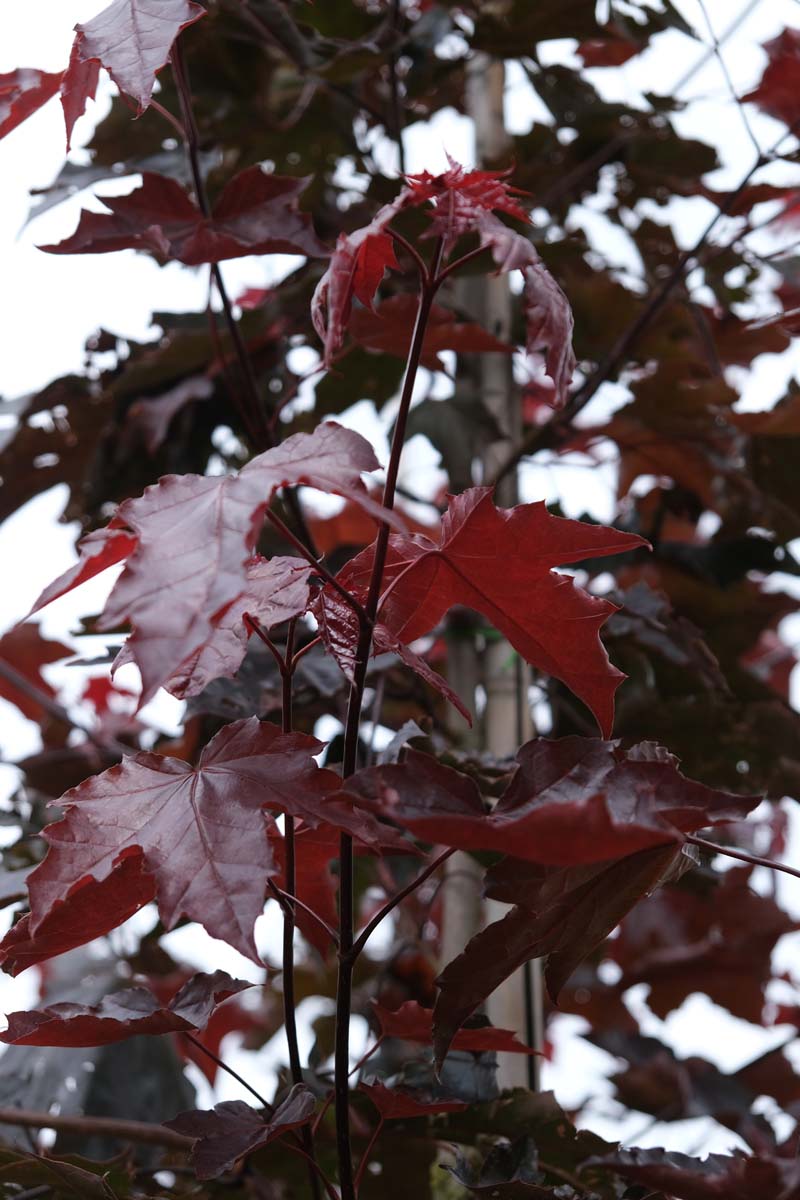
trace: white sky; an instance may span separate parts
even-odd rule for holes
[[[89,192],[73,198],[25,227],[29,189],[51,183],[65,158],[61,106],[54,100],[0,143],[0,241],[4,285],[0,291],[0,395],[11,397],[37,389],[61,373],[81,367],[83,341],[99,325],[136,338],[147,338],[150,309],[201,309],[205,303],[204,276],[175,264],[164,268],[133,252],[73,258],[41,254],[35,244],[57,241],[72,232]],[[0,527],[0,562],[9,563],[0,592],[0,632],[23,617],[40,589],[74,560],[75,528],[55,523],[64,503],[63,489],[56,487]],[[0,73],[25,65],[56,71],[67,64],[74,25],[106,7],[105,0],[30,0],[0,6]],[[734,1019],[703,997],[694,996],[665,1023],[647,1017],[644,1030],[662,1036],[684,1054],[700,1053],[731,1070],[785,1036],[785,1028],[766,1034]],[[735,186],[752,161],[755,152],[714,58],[692,79],[683,96],[695,102],[677,121],[679,131],[715,142],[725,166],[707,181],[719,188]],[[641,106],[645,89],[669,93],[704,49],[679,34],[667,32],[644,54],[613,71],[591,71],[590,78],[607,95]],[[738,92],[744,93],[756,84],[766,60],[759,45],[788,26],[800,26],[798,0],[763,0],[722,51]],[[525,469],[525,495],[560,500],[571,513],[590,507],[601,520],[614,513],[611,470],[561,465]],[[578,1103],[610,1065],[609,1057],[572,1035],[583,1026],[578,1018],[564,1018],[557,1026],[558,1060],[545,1076],[565,1106]],[[472,160],[470,123],[447,111],[428,126],[415,125],[405,132],[410,171],[443,168],[445,146],[460,161]],[[800,364],[794,349],[781,356],[763,356],[743,386],[743,408],[770,408]],[[649,1128],[639,1144],[722,1151],[737,1143],[733,1134],[701,1121]],[[633,245],[602,216],[601,205],[590,202],[573,213],[612,260],[636,273],[640,267]],[[253,965],[201,933],[181,931],[168,939],[188,958],[253,977]],[[109,583],[99,580],[45,612],[44,632],[62,638],[80,615],[97,610]],[[526,132],[533,119],[549,119],[518,69],[509,68],[506,121],[512,132]],[[671,221],[680,244],[690,245],[713,211],[705,200],[682,200],[647,214],[659,221]],[[36,729],[0,701],[0,756],[8,761],[38,748]],[[278,264],[244,258],[223,267],[233,292],[274,279]],[[635,1116],[621,1130],[613,1103],[601,1097],[593,1106],[590,1124],[608,1136],[636,1137],[645,1120]],[[231,1045],[224,1047],[227,1058],[257,1084],[283,1056],[280,1046],[268,1047],[255,1062]],[[7,1009],[25,1007],[34,999],[34,971],[15,981],[0,978],[0,1000]],[[706,10],[719,36],[747,6],[746,0],[706,0]],[[79,148],[109,103],[110,84],[104,83],[97,102],[76,129],[74,144]],[[781,127],[748,105],[751,127],[761,146],[770,147]],[[175,727],[181,708],[166,697],[150,710],[161,728]],[[76,696],[83,673],[55,666],[48,676]],[[573,42],[559,42],[542,47],[546,60],[573,62]],[[676,0],[677,7],[699,30],[705,27],[697,0]],[[586,419],[624,399],[623,389],[608,387]],[[780,885],[787,904],[800,917],[800,891],[783,878]],[[791,969],[799,942],[793,936],[780,945],[780,962]],[[763,177],[779,183],[800,178],[778,163]],[[0,790],[9,787],[15,773],[0,765]],[[239,1093],[222,1080],[219,1093],[227,1098]],[[381,428],[371,419],[366,431],[381,440]],[[432,468],[430,453],[414,461]],[[365,405],[351,416],[363,422]],[[795,640],[800,641],[800,626],[791,626]],[[794,844],[794,861],[800,861],[800,845]],[[78,148],[71,160],[85,160]]]

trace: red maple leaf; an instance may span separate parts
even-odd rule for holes
[[[475,230],[476,221],[481,213],[501,211],[523,222],[529,222],[529,216],[511,193],[526,194],[505,182],[512,173],[512,168],[501,171],[466,170],[448,154],[448,170],[435,176],[426,171],[416,175],[409,175],[407,179],[410,195],[408,203],[417,205],[430,201],[434,206],[429,234],[444,237],[446,254],[458,238]]]
[[[373,999],[373,1009],[380,1026],[381,1035],[426,1044],[433,1043],[433,1010],[422,1007],[415,1001],[407,1001],[398,1010],[390,1011]],[[476,1053],[489,1051],[533,1055],[539,1052],[521,1043],[513,1031],[487,1025],[473,1028],[461,1028],[451,1043],[452,1050],[462,1050]]]
[[[220,1103],[211,1111],[194,1110],[182,1113],[164,1125],[195,1140],[190,1157],[198,1179],[203,1180],[214,1178],[233,1168],[237,1160],[261,1148],[290,1131],[308,1123],[315,1109],[314,1095],[308,1087],[299,1083],[293,1087],[283,1101],[275,1107],[268,1118],[264,1116],[243,1101],[229,1101]]]
[[[142,851],[145,870],[154,877],[160,916],[169,929],[183,916],[201,923],[211,935],[225,940],[259,963],[252,927],[263,908],[267,878],[276,871],[270,852],[263,809],[266,805],[315,821],[322,797],[337,789],[338,776],[318,768],[313,757],[323,744],[303,734],[282,734],[279,729],[253,718],[226,726],[205,748],[196,769],[179,760],[143,752],[125,758],[122,763],[72,789],[58,802],[67,810],[64,818],[44,830],[50,851],[28,880],[31,903],[30,932],[35,935],[53,909],[88,875],[99,882],[107,878],[128,852]],[[335,824],[339,818],[357,834],[361,828],[357,816],[328,804],[324,816]]]
[[[272,495],[282,486],[304,484],[346,496],[377,518],[403,525],[368,495],[360,475],[379,466],[368,441],[333,422],[318,426],[313,435],[298,434],[253,459],[237,476],[216,477],[189,475],[164,477],[140,497],[123,502],[107,530],[89,535],[81,545],[81,561],[45,590],[35,607],[51,602],[109,565],[126,557],[126,567],[114,586],[97,627],[110,630],[129,620],[134,631],[117,663],[134,660],[141,673],[143,685],[140,706],[174,678],[182,689],[187,683],[185,664],[215,638],[217,627],[233,603],[248,590],[247,566]],[[219,637],[232,650],[231,636]]]
[[[205,9],[190,0],[115,0],[87,23],[77,25],[73,56],[79,63],[99,63],[107,70],[118,87],[136,101],[140,114],[148,107],[158,71],[166,64],[173,43],[181,31],[205,15]]]
[[[366,1094],[378,1110],[382,1121],[413,1118],[445,1112],[461,1112],[469,1106],[465,1102],[455,1099],[438,1099],[428,1096],[424,1093],[414,1093],[405,1089],[391,1089],[376,1080],[372,1083],[361,1082],[358,1089]]]
[[[769,115],[792,126],[800,119],[800,96],[797,91],[800,78],[800,30],[786,28],[781,34],[764,44],[763,48],[768,55],[768,62],[758,86],[741,99],[755,103]]]
[[[62,77],[61,73],[49,73],[33,68],[18,68],[12,72],[0,75],[0,138],[4,137],[35,112],[58,92]]]
[[[31,966],[57,956],[106,934],[124,922],[155,896],[155,883],[153,877],[145,872],[142,853],[134,851],[123,856],[107,877],[99,882],[90,876],[80,879],[68,892],[64,899],[54,904],[37,925],[35,934],[31,932],[31,917],[28,912],[10,928],[0,943],[0,967],[14,977]]]
[[[620,553],[647,544],[636,535],[551,516],[543,503],[520,505],[508,511],[495,508],[489,488],[474,488],[450,500],[438,544],[424,537],[391,537],[378,616],[380,624],[398,642],[407,644],[429,632],[453,605],[464,605],[484,614],[528,662],[562,681],[592,709],[604,734],[609,734],[613,719],[613,694],[624,676],[610,664],[597,632],[616,607],[577,588],[570,577],[552,570],[563,563]],[[356,640],[355,618],[328,585],[318,597],[315,608],[326,643],[345,671],[350,673]],[[367,593],[374,548],[369,547],[348,563],[339,576],[340,582],[361,598]]]
[[[568,868],[540,867],[508,857],[487,873],[487,895],[514,905],[507,914],[475,935],[460,954],[446,966],[437,980],[439,991],[434,1011],[434,1046],[436,1061],[441,1064],[451,1046],[456,1046],[461,1026],[498,986],[523,964],[535,958],[544,958],[548,990],[555,1003],[562,987],[574,970],[606,937],[637,901],[677,868],[680,852],[673,846],[658,846],[613,861]]]
[[[61,1046],[91,1046],[106,1045],[144,1034],[155,1035],[196,1030],[205,1027],[216,1006],[229,997],[251,986],[249,982],[233,979],[221,970],[211,975],[198,973],[181,987],[165,1007],[149,989],[142,987],[126,989],[107,995],[98,1005],[88,1006],[72,1003],[58,1003],[40,1010],[9,1013],[8,1028],[0,1034],[0,1041],[10,1045]]]
[[[254,618],[266,629],[304,613],[308,607],[311,591],[309,577],[313,569],[306,560],[288,556],[277,556],[269,560],[256,556],[245,565],[245,590],[215,622],[205,643],[186,660],[166,684],[167,691],[180,698],[198,695],[215,678],[235,675],[245,655],[250,631],[244,620],[245,613]]]
[[[526,344],[529,353],[544,349],[546,370],[554,381],[557,403],[564,403],[575,365],[572,343],[573,321],[569,303],[554,279],[550,276],[530,240],[503,223],[493,212],[500,211],[527,222],[527,215],[512,195],[505,178],[510,172],[466,171],[451,159],[449,169],[438,177],[425,173],[412,177],[393,202],[383,207],[370,224],[348,235],[341,235],[328,268],[316,288],[312,302],[313,325],[324,344],[324,364],[330,367],[340,351],[351,315],[354,297],[369,309],[385,270],[396,265],[389,227],[399,212],[406,208],[430,203],[431,232],[444,238],[445,252],[464,234],[476,234],[483,247],[490,250],[499,271],[521,270],[524,278],[523,305],[527,325]]]
[[[59,642],[42,637],[38,625],[34,623],[21,623],[8,630],[0,639],[0,658],[41,693],[48,698],[55,699],[56,693],[52,686],[46,681],[41,672],[44,666],[70,656],[74,653],[71,648]],[[0,697],[15,705],[24,716],[39,723],[48,715],[41,702],[0,673]]]
[[[383,819],[390,819],[423,840],[467,850],[495,851],[536,863],[567,867],[606,861],[659,845],[682,846],[685,833],[741,819],[759,803],[759,798],[716,791],[686,778],[678,771],[676,758],[652,743],[643,743],[625,752],[616,743],[577,737],[554,740],[540,738],[525,744],[517,754],[517,769],[499,802],[490,813],[484,805],[478,787],[470,777],[441,764],[434,757],[409,748],[402,762],[363,769],[350,777],[343,786],[356,802]]]
[[[163,262],[174,260],[190,265],[214,263],[247,255],[281,253],[327,256],[329,252],[314,234],[310,217],[298,209],[298,198],[308,180],[267,174],[257,165],[235,176],[225,187],[210,217],[206,218],[184,189],[173,179],[146,171],[142,175],[142,185],[126,195],[102,198],[108,213],[83,210],[75,233],[60,243],[38,247],[44,251],[57,254],[95,254],[132,248],[148,252]]]

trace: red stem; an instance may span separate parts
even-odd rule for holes
[[[794,868],[778,862],[742,851],[724,846],[691,834],[685,834],[685,840],[695,845],[710,852],[720,854],[757,866],[762,866],[800,878],[800,870]]]
[[[350,1137],[349,1092],[349,1039],[352,996],[354,917],[352,837],[343,834],[340,839],[339,934],[340,943],[336,1003],[335,1060],[334,1084],[339,1182],[343,1200],[356,1200]],[[372,640],[373,627],[379,599],[391,528],[385,523],[379,527],[365,613],[367,620],[361,623],[345,726],[342,774],[345,779],[356,770],[362,704]],[[419,304],[393,437],[383,494],[383,506],[389,510],[393,508],[400,462],[412,397],[430,312],[438,285],[438,276],[443,250],[443,239],[438,239],[432,264],[422,280]]]
[[[420,886],[450,857],[455,853],[455,848],[450,848],[442,853],[409,884],[396,894],[370,921],[354,942],[351,949],[351,954],[354,959],[358,957],[363,950],[369,938],[375,930],[382,922],[407,896],[411,894]]]
[[[368,1163],[371,1152],[380,1134],[385,1123],[384,1118],[381,1116],[362,1155],[354,1183],[356,1194],[359,1191],[363,1176],[364,1171]]]

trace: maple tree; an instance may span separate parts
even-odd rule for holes
[[[0,451],[0,518],[59,482],[67,486],[66,518],[80,523],[76,563],[44,589],[27,617],[0,636],[0,698],[38,728],[42,748],[19,762],[0,877],[0,903],[9,913],[0,959],[6,974],[39,973],[41,1001],[8,1015],[0,1092],[0,1186],[12,1195],[311,1197],[549,1197],[553,1200],[744,1200],[800,1197],[796,1134],[784,1131],[800,1100],[800,1079],[780,1046],[730,1072],[639,1030],[644,985],[649,1020],[667,1017],[698,992],[752,1026],[798,1025],[797,981],[773,959],[777,941],[798,929],[775,878],[788,873],[786,798],[798,799],[800,723],[789,692],[795,657],[782,623],[797,610],[799,386],[742,407],[741,370],[788,347],[800,305],[794,234],[797,158],[800,33],[789,28],[766,42],[764,73],[737,102],[751,140],[750,111],[779,124],[736,187],[714,187],[715,147],[684,132],[677,95],[613,101],[598,80],[674,38],[709,38],[727,88],[723,36],[692,26],[670,0],[642,4],[251,0],[114,0],[78,26],[58,73],[27,64],[0,77],[0,139],[59,96],[69,152],[76,126],[107,75],[114,98],[85,149],[40,196],[39,211],[105,178],[140,176],[129,191],[81,209],[74,232],[39,250],[64,257],[132,250],[204,273],[210,290],[206,312],[152,314],[161,338],[141,343],[102,329],[88,342],[86,368],[17,403]],[[562,1011],[583,1017],[585,1038],[616,1059],[615,1102],[659,1125],[701,1117],[729,1135],[728,1153],[705,1156],[607,1143],[536,1085]],[[539,101],[531,127],[472,169],[447,155],[443,170],[407,171],[404,126],[455,108],[475,116],[476,77],[512,64]],[[614,465],[617,515],[607,524],[587,504],[547,504],[519,464],[559,473],[578,459],[587,470]],[[196,925],[243,956],[257,984],[180,962],[171,932]],[[51,604],[116,567],[104,606],[64,643],[41,632]],[[283,1050],[269,1100],[225,1059],[229,1033],[257,1055],[272,1037]],[[458,872],[491,902],[503,906],[447,953]],[[280,282],[231,295],[221,263],[291,254]],[[481,741],[492,720],[494,650],[513,698],[512,754]],[[642,271],[635,279],[576,217],[586,201],[636,250]],[[401,455],[417,432],[438,450],[447,484],[423,494]],[[486,1005],[520,970],[527,985],[524,1029],[490,1022]],[[211,1084],[226,1076],[249,1096],[200,1108],[180,1061],[198,1063]],[[162,689],[185,704],[181,734],[161,735],[146,707]],[[687,247],[668,213],[696,200],[712,211],[700,238]],[[368,400],[391,437],[387,456],[354,429],[353,405]],[[53,684],[50,667],[74,655],[84,683],[78,702]],[[502,1087],[506,1055],[526,1071],[528,1089]],[[573,65],[550,61],[549,41],[575,39]],[[528,963],[541,962],[548,999],[538,1007]],[[137,695],[111,677],[133,663],[142,683]],[[55,1128],[55,1147],[30,1149],[34,1129]],[[101,634],[110,651],[98,661],[80,639]],[[352,1017],[371,1031],[356,1063]],[[281,925],[273,945],[259,920],[268,909]],[[308,1052],[303,1003],[318,1003]]]

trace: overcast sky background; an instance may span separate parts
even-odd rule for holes
[[[206,299],[205,274],[174,264],[164,267],[131,251],[77,259],[42,254],[35,245],[59,241],[73,231],[81,206],[98,207],[86,191],[26,225],[30,189],[49,185],[64,162],[64,129],[60,106],[55,99],[0,143],[0,249],[4,284],[0,292],[0,395],[11,398],[39,388],[56,376],[81,368],[85,338],[100,326],[142,340],[152,337],[150,310],[203,309]],[[0,633],[24,617],[41,589],[73,561],[76,527],[57,523],[66,497],[58,486],[0,526],[0,561],[5,565],[0,600]],[[25,65],[56,72],[67,64],[75,22],[86,21],[107,5],[101,0],[27,0],[0,7],[0,73]],[[787,1036],[786,1026],[767,1033],[740,1022],[702,996],[694,996],[664,1023],[646,1015],[642,1030],[662,1036],[682,1054],[699,1053],[730,1071]],[[711,57],[680,95],[693,103],[676,120],[679,130],[715,142],[724,167],[706,180],[717,189],[735,186],[753,161],[755,150],[716,59]],[[703,44],[670,30],[656,38],[650,50],[617,69],[587,73],[604,95],[646,108],[643,91],[670,92],[705,51]],[[558,499],[572,515],[588,510],[604,521],[614,517],[613,469],[563,465],[525,469],[523,482],[526,498]],[[787,26],[800,27],[798,0],[763,0],[724,45],[723,54],[739,95],[756,85],[766,60],[760,45]],[[545,1069],[545,1082],[566,1106],[578,1104],[613,1060],[573,1035],[585,1026],[579,1018],[563,1017],[558,1024],[556,1065]],[[466,164],[474,161],[469,121],[447,111],[430,124],[411,126],[405,134],[409,171],[444,168],[444,149]],[[770,408],[800,368],[796,347],[781,355],[761,356],[752,374],[731,379],[742,391],[742,409]],[[654,1126],[641,1133],[640,1144],[709,1151],[737,1145],[737,1137],[705,1120]],[[634,245],[604,219],[601,202],[575,207],[570,223],[584,226],[609,259],[636,278],[641,268]],[[169,936],[172,951],[201,966],[212,965],[255,980],[256,969],[233,951],[192,928]],[[97,580],[47,610],[41,620],[46,634],[64,639],[81,615],[98,611],[112,580]],[[713,212],[705,199],[675,200],[667,209],[645,204],[641,211],[659,222],[671,222],[680,245],[691,245]],[[551,119],[514,64],[509,65],[506,119],[511,132],[525,133],[533,121]],[[0,758],[12,761],[39,747],[37,728],[0,700]],[[243,258],[222,266],[232,293],[276,280],[292,260]],[[621,1129],[606,1085],[588,1120],[603,1135],[636,1139],[647,1122],[640,1116]],[[254,1060],[226,1044],[225,1056],[257,1084],[284,1055],[280,1037]],[[36,999],[36,972],[31,970],[17,980],[0,979],[0,1005],[7,1009],[24,1007]],[[106,80],[75,132],[72,162],[87,160],[80,148],[108,106],[113,89]],[[718,37],[751,5],[744,0],[706,0],[705,8]],[[143,714],[164,730],[176,729],[182,706],[163,693]],[[747,105],[750,126],[761,147],[771,147],[783,128]],[[47,669],[48,678],[75,699],[86,673],[58,665]],[[385,450],[385,430],[362,403],[348,418]],[[408,460],[427,483],[435,482],[436,453],[417,444]],[[588,422],[624,399],[625,389],[609,384],[582,417]],[[543,61],[574,62],[574,41],[540,46]],[[676,0],[676,6],[706,38],[703,12],[697,0]],[[800,935],[792,935],[779,946],[780,964],[795,971]],[[800,885],[781,877],[781,895],[800,918]],[[800,181],[797,169],[776,164],[760,177],[775,182]],[[8,794],[18,773],[0,765],[0,795]],[[275,914],[262,918],[264,946],[274,945]],[[99,193],[130,190],[135,177],[96,188]],[[800,620],[789,618],[783,635],[800,644]],[[240,1094],[224,1077],[218,1091],[226,1099]],[[767,275],[759,312],[772,311]],[[800,863],[800,839],[793,837],[789,857]],[[0,438],[13,421],[0,407]],[[630,997],[638,1012],[647,988],[641,987]],[[721,223],[719,237],[734,230],[735,222]],[[392,162],[393,148],[384,147],[384,161]],[[119,679],[130,687],[135,673]]]

